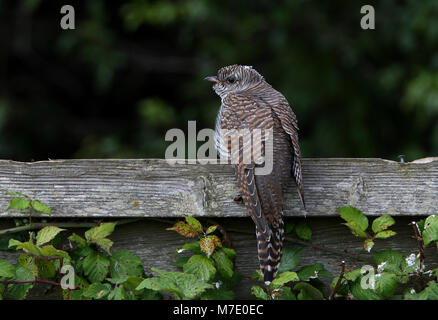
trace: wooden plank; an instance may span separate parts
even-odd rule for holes
[[[125,249],[138,255],[142,261],[146,271],[150,272],[151,266],[167,270],[178,270],[173,264],[179,256],[174,250],[181,248],[188,240],[174,232],[165,230],[168,226],[167,224],[146,219],[137,223],[119,226],[110,237],[114,242],[113,250]],[[246,232],[250,230],[251,234],[228,232],[237,253],[236,264],[237,270],[243,274],[244,278],[235,289],[238,299],[255,299],[250,294],[251,286],[257,283],[250,277],[258,268],[255,234],[252,221],[248,218],[220,218],[215,220],[227,230],[238,229]],[[342,220],[338,218],[313,218],[305,220],[313,231],[312,238],[315,244],[323,245],[327,248],[343,251],[353,254],[359,254],[363,257],[372,257],[362,249],[363,240],[357,238],[351,234],[347,227],[341,224]],[[377,240],[372,252],[391,248],[406,254],[417,252],[417,242],[411,238],[413,233],[412,227],[407,225],[414,217],[396,217],[396,223],[391,229],[397,231],[397,235],[387,240]],[[316,250],[309,247],[304,247],[301,263],[298,268],[302,266],[321,262],[335,277],[339,272],[339,263],[345,259],[348,269],[354,265],[358,267],[369,263],[355,260],[347,256],[343,256],[320,250]],[[430,246],[426,251],[426,266],[428,270],[438,267],[438,255],[434,246]],[[0,259],[5,259],[15,263],[18,256],[16,252],[0,251]],[[34,298],[51,298],[38,292],[34,294]],[[297,244],[286,241],[284,247],[297,247]],[[332,278],[321,278],[328,287]],[[6,220],[0,221],[0,228],[5,228]],[[302,218],[288,218],[287,221],[302,220]],[[80,232],[76,228],[73,232]],[[52,298],[58,298],[57,294]]]
[[[235,183],[232,168],[228,165],[179,164],[171,166],[165,160],[151,159],[123,160],[62,160],[25,163],[4,160],[0,161],[0,217],[15,216],[23,216],[23,213],[6,211],[10,197],[7,191],[19,191],[50,205],[55,217],[177,217],[189,215],[195,216],[236,217],[247,216],[247,212],[243,205],[234,203],[233,199],[238,193]],[[354,205],[369,215],[379,215],[385,213],[396,215],[424,215],[435,214],[438,206],[438,158],[428,158],[408,163],[401,163],[379,159],[303,159],[304,190],[308,211],[303,210],[299,202],[295,186],[291,186],[286,196],[284,214],[290,216],[335,216],[337,206]]]

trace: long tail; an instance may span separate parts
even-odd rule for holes
[[[284,224],[282,218],[278,218],[278,220],[270,225],[271,232],[269,236],[261,232],[256,228],[256,233],[258,245],[258,256],[260,265],[260,269],[262,273],[264,278],[264,282],[268,285],[270,284],[276,275],[279,267],[282,255],[282,250],[284,238]]]

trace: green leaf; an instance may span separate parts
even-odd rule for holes
[[[90,298],[97,299],[101,299],[105,297],[109,294],[110,290],[110,284],[92,283],[87,289],[83,291],[83,296]]]
[[[179,268],[183,268],[185,263],[187,263],[187,261],[188,261],[190,257],[182,257],[178,258],[175,262],[174,265]]]
[[[14,277],[15,275],[15,268],[12,264],[7,261],[3,260],[0,259],[0,277],[6,277],[4,278]]]
[[[108,300],[128,300],[126,296],[124,290],[125,292],[124,287],[120,286],[116,286],[108,295]]]
[[[214,226],[210,226],[206,231],[206,233],[207,235],[214,232],[218,227],[217,225],[212,225]]]
[[[381,300],[381,297],[371,289],[364,289],[362,288],[359,280],[352,285],[351,292],[354,297],[359,300]]]
[[[424,231],[422,233],[423,240],[425,245],[427,245],[434,241],[438,240],[438,216],[434,215],[428,217],[425,221],[424,227]]]
[[[354,281],[361,276],[361,270],[362,269],[358,268],[351,271],[346,271],[344,275],[345,279],[348,279],[346,280],[355,282]]]
[[[95,242],[96,245],[105,251],[110,255],[110,250],[114,242],[107,238],[102,238],[104,239],[97,239]]]
[[[110,259],[110,269],[111,277],[115,278],[130,277],[141,277],[144,273],[143,269],[142,262],[139,257],[132,253],[128,251],[124,250],[120,250],[115,252],[114,252]]]
[[[96,243],[97,240],[102,239],[108,236],[113,232],[116,225],[116,223],[103,223],[98,226],[91,229],[85,232],[85,237],[87,241],[92,243]]]
[[[222,245],[221,241],[220,240],[217,236],[213,235],[211,235],[200,239],[200,247],[201,251],[205,253],[207,256],[211,256],[213,253],[216,247],[221,247]]]
[[[299,238],[310,241],[311,240],[312,232],[311,230],[306,223],[301,221],[296,225],[295,230],[296,233]]]
[[[394,250],[390,249],[382,251],[376,252],[375,251],[372,255],[376,265],[379,265],[385,262],[388,264],[390,264],[394,265],[400,268],[403,260],[403,255],[400,253]]]
[[[187,243],[183,245],[182,249],[190,251],[194,253],[198,253],[198,254],[202,252],[200,248],[200,243],[199,241],[195,241],[193,242]]]
[[[252,296],[253,294],[257,299],[262,300],[269,300],[269,297],[267,293],[259,286],[253,286],[251,289]]]
[[[24,198],[20,198],[14,197],[10,199],[9,207],[6,209],[7,211],[13,209],[19,210],[23,210],[28,209],[30,204],[30,200]]]
[[[306,282],[300,282],[294,286],[294,290],[299,291],[298,298],[298,300],[322,300],[324,299],[323,295],[319,290],[308,283]]]
[[[18,257],[18,263],[29,271],[33,276],[38,277],[39,272],[38,267],[36,264],[36,257],[30,254],[23,254]]]
[[[302,252],[303,248],[287,248],[283,250],[283,254],[282,258],[278,272],[281,272],[290,271],[295,268],[300,264],[301,260]]]
[[[339,207],[338,210],[342,219],[343,219],[349,224],[347,224],[350,228],[353,226],[359,230],[364,231],[368,228],[368,218],[359,210],[353,207],[349,206],[344,206],[346,207]]]
[[[201,224],[196,218],[189,216],[185,217],[185,218],[188,224],[189,225],[198,233],[200,234],[203,233],[203,228]]]
[[[372,224],[372,229],[374,233],[378,233],[382,231],[395,224],[395,220],[388,214],[385,214],[375,219]]]
[[[110,263],[110,259],[105,255],[99,252],[94,251],[84,259],[83,264],[83,268],[84,272],[88,279],[92,282],[100,282],[104,280],[109,271]]]
[[[361,238],[367,238],[368,236],[365,231],[363,231],[359,225],[354,222],[349,222],[345,224],[350,229],[353,234],[354,235]]]
[[[293,222],[288,222],[285,227],[285,234],[289,234],[292,233],[295,227],[295,223]]]
[[[51,279],[55,277],[56,275],[56,270],[55,266],[53,262],[45,259],[39,258],[35,258],[35,263],[38,269],[38,276],[41,278],[47,279]]]
[[[283,286],[279,292],[279,296],[278,294],[275,298],[277,300],[297,300],[297,299],[291,288],[287,286]]]
[[[376,280],[375,287],[376,291],[382,296],[387,298],[393,296],[397,288],[397,276],[392,273],[385,272],[375,275],[375,282]]]
[[[62,229],[55,226],[49,226],[45,227],[39,231],[36,237],[37,245],[40,246],[44,244],[49,242],[55,238],[57,234],[65,230],[66,229]]]
[[[137,288],[139,290],[145,288],[157,291],[161,290],[168,291],[175,293],[180,298],[185,298],[192,299],[199,295],[209,288],[213,288],[213,286],[201,280],[192,274],[188,274],[179,272],[169,272],[154,268],[150,269],[161,277],[159,278],[150,278],[143,280]]]
[[[368,252],[370,252],[373,247],[374,247],[374,243],[372,239],[366,239],[364,242],[363,248]]]
[[[218,272],[225,278],[231,278],[233,275],[233,263],[229,258],[224,251],[220,250],[222,251],[216,251],[212,256],[212,258],[215,262],[216,267]]]
[[[391,230],[387,230],[379,232],[375,235],[376,240],[377,239],[385,239],[390,237],[396,235],[396,232],[395,232]]]
[[[289,271],[285,272],[283,272],[279,274],[278,275],[272,282],[272,285],[275,286],[281,286],[289,282],[299,280],[297,273]]]
[[[36,256],[40,256],[41,254],[40,248],[35,245],[30,241],[26,242],[21,242],[14,239],[10,239],[9,246],[10,247],[16,246],[16,250],[20,250],[21,249],[28,253],[30,253]]]
[[[17,300],[23,300],[26,296],[31,288],[36,284],[32,283],[25,283],[23,284],[13,284],[8,286],[8,295],[14,299]],[[16,271],[16,273],[15,277],[11,278],[10,281],[19,281],[34,280],[35,278],[27,269],[21,266],[17,266]]]
[[[81,245],[86,245],[86,240],[78,235],[74,233],[72,235],[68,237],[69,240],[73,242],[75,242]]]
[[[300,280],[306,281],[313,278],[317,278],[321,276],[326,277],[331,277],[331,274],[326,270],[322,264],[318,263],[316,264],[302,267],[297,273]]]
[[[50,216],[51,214],[51,208],[37,200],[32,200],[31,204],[34,210],[41,212]]]
[[[201,299],[202,300],[235,300],[235,295],[233,291],[225,288],[221,287],[217,289],[208,289],[202,294]]]
[[[47,245],[39,249],[41,254],[42,255],[46,257],[55,256],[59,256],[69,260],[71,259],[66,251],[59,250],[54,247],[52,246],[54,245]]]
[[[184,266],[183,269],[185,273],[189,273],[193,274],[197,276],[202,280],[208,282],[214,277],[216,273],[216,269],[213,262],[208,258],[202,255],[193,255]]]
[[[175,231],[181,235],[185,237],[191,238],[196,237],[200,234],[199,233],[194,227],[189,224],[182,221],[178,221],[172,228],[168,228],[165,230]]]

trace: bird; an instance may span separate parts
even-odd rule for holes
[[[254,158],[255,149],[244,150],[240,141],[237,149],[239,153],[233,166],[240,194],[237,198],[241,199],[255,224],[256,232],[259,265],[265,284],[270,285],[277,273],[281,261],[284,236],[283,207],[284,194],[291,180],[295,181],[302,206],[306,209],[303,191],[303,186],[301,160],[301,154],[298,137],[298,125],[296,117],[284,95],[272,87],[252,66],[240,65],[236,64],[220,68],[215,76],[209,76],[204,79],[213,83],[212,87],[221,100],[221,105],[216,118],[215,135],[215,143],[218,154],[228,159],[232,158],[232,149],[230,140],[226,137],[230,131],[247,129],[250,133],[259,130],[272,130],[273,134],[272,144],[273,148],[272,170],[269,174],[257,175],[256,169],[261,166]],[[243,161],[249,152],[251,154],[250,161]],[[263,138],[263,147],[266,143],[266,137]]]

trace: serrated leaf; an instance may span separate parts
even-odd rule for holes
[[[388,214],[385,214],[375,219],[372,224],[372,229],[374,233],[378,233],[382,231],[395,224],[395,220]]]
[[[87,241],[92,243],[96,243],[97,240],[102,239],[110,235],[114,231],[116,224],[117,223],[101,223],[99,226],[91,228],[91,229],[86,231],[85,233],[85,237]]]
[[[96,299],[102,299],[108,295],[110,291],[110,284],[92,283],[88,288],[83,291],[82,295],[89,298]]]
[[[113,289],[113,291],[112,289],[108,295],[108,300],[127,300],[125,295],[124,288],[123,286],[118,286]]]
[[[38,277],[38,275],[39,271],[35,261],[35,257],[33,255],[29,254],[23,254],[19,256],[17,261],[20,265],[28,270],[34,277]]]
[[[330,277],[331,275],[324,267],[322,264],[318,263],[317,264],[305,266],[301,268],[297,271],[298,276],[300,280],[306,281],[313,278],[317,278],[321,276],[324,277]]]
[[[20,250],[21,249],[28,253],[30,253],[36,256],[40,256],[41,254],[40,248],[34,244],[30,241],[25,242],[21,242],[14,239],[11,239],[9,243],[9,247],[12,247],[16,246],[16,250]]]
[[[47,245],[39,249],[41,254],[42,255],[46,257],[55,256],[59,256],[64,258],[70,260],[69,254],[65,251],[56,249],[53,245]]]
[[[310,241],[311,240],[312,232],[310,228],[306,223],[301,221],[296,225],[295,230],[296,233],[299,238]]]
[[[300,280],[296,272],[287,271],[279,274],[278,275],[272,282],[272,285],[275,286],[281,286],[289,282]]]
[[[46,205],[42,203],[38,200],[32,200],[31,204],[33,209],[39,212],[46,214],[50,216],[51,214],[51,208]]]
[[[211,256],[217,246],[221,247],[223,245],[222,244],[220,240],[217,236],[213,235],[211,235],[200,239],[200,248],[207,256]]]
[[[345,223],[345,224],[355,236],[363,238],[367,238],[368,237],[365,231],[362,230],[361,227],[354,222],[347,222],[349,223]]]
[[[203,228],[201,224],[196,218],[190,216],[186,216],[188,217],[185,217],[186,221],[194,230],[200,234],[203,233]]]
[[[362,269],[358,268],[351,271],[346,271],[344,275],[345,279],[346,279],[350,281],[354,281],[361,276],[361,270]]]
[[[15,275],[15,268],[12,264],[7,261],[3,260],[0,259],[0,277],[6,277],[4,278],[14,277]]]
[[[31,288],[36,284],[32,283],[25,283],[23,284],[12,284],[8,286],[8,295],[14,299],[17,300],[23,300],[26,296]],[[15,277],[11,278],[10,281],[18,281],[35,280],[35,277],[25,268],[21,266],[17,266],[16,270],[16,274]]]
[[[281,262],[279,267],[278,272],[282,273],[280,272],[290,271],[295,268],[300,264],[301,260],[302,252],[303,248],[287,248],[283,250],[283,254]]]
[[[359,230],[364,231],[368,228],[368,218],[359,210],[353,207],[349,206],[344,206],[346,207],[339,207],[338,210],[342,219],[343,219],[349,224],[351,223],[356,228]]]
[[[360,281],[356,281],[353,285],[351,289],[351,292],[354,297],[359,300],[381,300],[381,297],[371,289],[363,289],[361,286]]]
[[[92,282],[100,282],[104,280],[109,271],[110,263],[110,259],[105,255],[99,252],[94,251],[85,258],[82,265],[84,272],[88,279]]]
[[[297,299],[291,288],[287,286],[283,286],[285,287],[282,287],[279,293],[280,294],[275,297],[276,300],[297,300]]]
[[[179,298],[192,299],[199,295],[209,288],[213,288],[213,286],[201,280],[192,274],[188,274],[179,272],[169,272],[154,268],[150,269],[161,277],[159,278],[150,278],[143,280],[137,288],[137,290],[144,288],[155,290],[164,290],[173,292],[177,294]],[[163,288],[163,284],[167,288]]]
[[[214,226],[210,226],[206,231],[207,236],[208,234],[212,233],[217,230],[218,226],[216,225],[212,225]]]
[[[182,249],[190,251],[194,253],[200,253],[202,252],[200,246],[200,241],[196,241],[188,243],[187,243],[183,245]]]
[[[35,258],[35,263],[38,269],[38,276],[41,278],[47,279],[51,279],[55,277],[56,273],[56,269],[54,264],[53,261],[50,261],[45,259],[39,258]]]
[[[322,300],[324,299],[323,295],[319,290],[308,283],[306,282],[300,282],[294,286],[294,290],[299,291],[298,298],[298,300]]]
[[[221,250],[222,251],[216,251],[212,256],[212,257],[215,262],[216,267],[218,272],[225,278],[231,278],[233,275],[233,263],[226,254],[226,253]]]
[[[182,221],[178,221],[172,228],[168,228],[165,230],[175,231],[181,235],[185,237],[191,238],[195,237],[199,235],[199,232],[190,225],[189,224]]]
[[[81,245],[86,245],[86,240],[78,235],[74,233],[72,235],[68,237],[69,240],[73,242],[75,242]]]
[[[366,239],[364,242],[364,243],[363,247],[365,251],[370,252],[373,247],[374,247],[374,243],[372,239]]]
[[[208,258],[202,255],[193,255],[187,262],[183,267],[184,272],[194,274],[202,280],[208,282],[214,277],[216,273],[216,269],[213,262]]]
[[[55,238],[57,234],[65,230],[66,229],[62,229],[55,226],[48,226],[46,227],[45,227],[39,231],[36,237],[36,243],[39,247],[40,246],[49,242]]]
[[[380,265],[382,263],[386,262],[387,264],[391,264],[400,267],[403,260],[403,255],[400,253],[394,250],[390,249],[381,251],[377,252],[374,252],[372,255],[376,265]]]
[[[30,202],[30,200],[24,198],[20,198],[14,197],[10,199],[10,202],[8,207],[6,210],[8,211],[12,209],[20,210],[24,210],[29,208]]]
[[[397,276],[392,273],[384,272],[379,274],[375,275],[375,288],[378,293],[384,297],[388,298],[389,297],[393,296],[397,288]]]
[[[434,215],[427,217],[424,224],[424,230],[422,233],[423,240],[425,245],[427,245],[434,241],[438,240],[438,216]]]
[[[385,239],[390,237],[396,235],[396,232],[395,232],[391,230],[383,230],[385,231],[378,232],[375,236],[376,239]]]
[[[143,269],[142,262],[139,257],[132,253],[128,251],[124,250],[120,250],[115,252],[114,252],[110,259],[110,269],[111,277],[115,278],[132,277],[141,277],[144,273]]]
[[[259,286],[254,286],[251,288],[251,292],[257,299],[262,300],[269,300],[269,297],[267,293]]]

